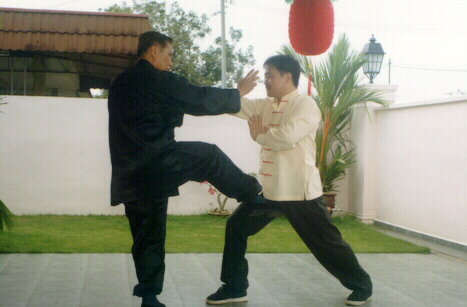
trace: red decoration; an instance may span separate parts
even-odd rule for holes
[[[317,55],[325,52],[330,46],[332,42],[334,31],[334,10],[331,0],[294,0],[290,10],[289,21],[289,36],[291,45],[297,53],[308,56],[311,55]]]
[[[312,93],[312,88],[313,82],[312,77],[312,73],[310,72],[308,80],[308,90],[307,92],[310,97]]]
[[[312,76],[313,70],[312,62],[310,60],[309,65],[310,72],[308,78],[308,90],[307,92],[308,96],[311,96],[312,92],[313,80]]]

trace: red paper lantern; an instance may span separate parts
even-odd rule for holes
[[[328,50],[332,42],[334,31],[334,10],[331,0],[294,0],[290,10],[289,21],[289,33],[290,43],[297,53],[308,56],[321,54]]]

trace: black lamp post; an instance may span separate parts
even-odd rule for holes
[[[384,52],[380,43],[376,43],[376,40],[372,34],[372,38],[369,41],[371,42],[366,44],[365,45],[362,52],[368,61],[363,65],[363,69],[364,73],[370,80],[370,84],[372,84],[374,79],[380,72],[383,59],[385,52]]]

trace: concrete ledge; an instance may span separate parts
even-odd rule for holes
[[[402,234],[411,237],[446,247],[466,253],[467,253],[467,245],[465,245],[447,240],[435,237],[425,234],[397,226],[383,222],[378,220],[374,220],[374,225],[393,232]]]

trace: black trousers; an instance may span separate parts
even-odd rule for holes
[[[132,254],[135,266],[138,283],[134,288],[133,294],[140,297],[150,294],[160,294],[162,291],[165,269],[165,246],[166,232],[167,210],[168,198],[147,202],[139,201],[131,202],[125,204],[125,212],[129,222],[133,239]]]
[[[165,268],[164,260],[165,256],[166,225],[168,197],[157,199],[142,199],[125,203],[125,211],[128,218],[133,239],[132,253],[135,265],[138,282],[134,289],[134,295],[141,297],[150,294],[158,294],[162,292]],[[243,173],[217,146],[199,142],[180,142],[171,153],[174,167],[171,172],[166,172],[167,179],[179,185],[191,180],[201,182],[207,180],[223,193],[228,196],[241,201],[254,199],[262,189],[255,178]]]
[[[248,263],[245,257],[248,237],[257,233],[273,220],[278,214],[284,214],[290,222],[292,226],[319,262],[348,289],[372,292],[372,283],[370,277],[359,264],[357,259],[349,244],[344,241],[338,228],[332,224],[329,213],[321,197],[310,201],[298,201],[282,202],[270,201],[265,205],[242,203],[234,212],[227,222],[221,275],[221,279],[226,285],[240,289],[247,289],[249,285],[247,280],[248,270]]]

